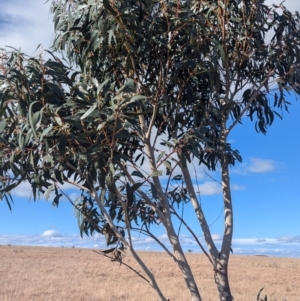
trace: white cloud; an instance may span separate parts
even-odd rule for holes
[[[280,242],[291,243],[300,243],[300,235],[296,236],[283,236],[276,239]]]
[[[196,193],[200,193],[202,195],[211,195],[220,194],[222,191],[222,187],[219,183],[212,181],[205,181],[205,182],[199,185],[194,185],[194,188]]]
[[[180,238],[179,236],[182,245],[195,245],[196,247],[197,243],[194,238],[189,235],[180,235]]]
[[[30,183],[26,182],[21,182],[18,187],[13,190],[12,193],[13,196],[22,197],[28,197],[28,198],[32,196],[32,192]]]
[[[232,190],[237,191],[244,190],[247,188],[243,185],[232,184],[231,187]]]
[[[20,183],[18,187],[13,190],[12,195],[17,197],[26,198],[33,198],[32,189],[31,184],[27,181],[25,181]],[[63,185],[59,184],[59,186],[63,191],[67,193],[71,191],[72,190],[79,191],[79,189],[75,186],[69,183],[65,183]],[[79,193],[73,192],[69,194],[70,198],[74,200],[78,197]],[[37,191],[37,198],[40,198],[41,200],[45,200],[45,198],[44,194],[40,192],[39,195]],[[52,191],[49,197],[49,200],[53,199],[55,195]]]
[[[223,236],[219,234],[212,234],[212,239],[215,241],[219,241],[223,239]]]
[[[51,0],[45,4],[45,0],[8,0],[10,1],[0,0],[0,22],[1,26],[0,37],[0,47],[9,46],[16,48],[21,47],[22,51],[30,55],[32,55],[39,43],[42,43],[45,48],[49,47],[52,39],[54,30],[53,29],[52,17],[49,12]]]
[[[276,169],[276,165],[275,161],[271,160],[264,159],[258,158],[250,158],[251,163],[247,166],[247,170],[250,172],[255,173],[263,173],[272,172]]]
[[[71,200],[74,201],[80,196],[79,192],[75,193],[77,192],[73,192],[69,194],[68,194]]]
[[[222,192],[222,186],[220,183],[213,181],[205,181],[204,183],[197,185],[195,184],[193,185],[196,193],[200,193],[200,195],[210,195],[221,194]],[[231,185],[231,189],[237,191],[246,189],[245,188],[245,186],[241,185],[233,184]]]
[[[266,239],[256,239],[256,242],[260,243],[265,242],[266,242]]]
[[[6,245],[10,244],[13,245],[36,246],[63,247],[61,246],[68,247],[93,248],[105,248],[106,246],[104,237],[94,236],[96,237],[88,237],[84,236],[82,239],[79,235],[71,235],[51,236],[51,232],[47,235],[42,235],[54,230],[46,230],[43,234],[39,235],[23,236],[25,235],[0,235],[0,245]]]
[[[261,239],[255,238],[234,238],[232,242],[233,245],[255,245],[263,243],[264,244],[277,244],[278,242],[279,241],[275,238],[259,238]]]
[[[231,173],[243,175],[246,175],[250,173],[268,173],[276,171],[282,164],[273,160],[269,159],[258,158],[252,157],[248,163],[244,163],[240,164],[238,168],[233,168],[231,169]]]
[[[44,232],[43,232],[41,236],[44,237],[63,237],[63,235],[59,232],[55,230],[48,230]]]

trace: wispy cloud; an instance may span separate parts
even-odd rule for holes
[[[0,21],[1,25],[0,38],[0,47],[9,46],[17,48],[21,47],[25,53],[32,54],[38,45],[38,44],[42,43],[46,49],[48,48],[53,37],[53,27],[52,18],[49,13],[50,1],[47,3],[41,0],[38,1],[34,0],[8,0],[10,1],[0,0]]]
[[[285,243],[300,243],[300,235],[296,236],[285,236],[279,237],[276,239],[280,242]]]
[[[28,198],[33,197],[32,193],[32,189],[31,185],[28,181],[24,181],[19,184],[19,186],[12,191],[12,197]],[[59,186],[64,192],[68,193],[68,194],[72,200],[76,199],[76,198],[79,194],[79,189],[73,185],[69,183],[65,182],[63,185],[59,184]],[[43,193],[39,193],[37,197],[41,200],[45,200],[46,199],[44,194]],[[52,192],[49,197],[50,200],[54,198],[54,192]],[[76,191],[78,192],[76,194],[75,190]]]
[[[244,190],[247,188],[243,185],[232,184],[231,187],[232,190],[237,191]]]
[[[194,188],[196,193],[200,193],[202,195],[212,195],[221,194],[222,192],[222,185],[219,183],[215,181],[206,181],[201,184],[198,185],[194,184]],[[246,189],[245,186],[242,185],[232,184],[231,187],[232,190],[237,191]]]
[[[264,159],[258,158],[250,158],[250,162],[252,162],[248,165],[247,170],[252,173],[263,173],[272,172],[276,169],[276,165],[275,161],[271,160]]]
[[[102,249],[107,247],[103,236],[98,235],[91,237],[84,236],[82,239],[79,235],[64,235],[57,230],[49,229],[38,235],[27,236],[15,235],[0,235],[0,245],[17,245],[38,246],[61,247],[99,248]],[[300,257],[300,235],[295,237],[288,236],[277,238],[237,238],[233,239],[232,244],[233,254],[253,255],[263,255],[285,257]],[[134,245],[137,250],[144,250],[161,251],[162,249],[153,239],[146,236],[138,235],[140,236],[133,236],[132,239]],[[191,235],[181,235],[180,238],[184,251],[192,250],[195,252],[202,252]],[[213,234],[212,236],[217,248],[221,248],[222,235],[218,234]],[[166,234],[162,234],[158,238],[170,250],[172,250]],[[203,237],[198,237],[201,242],[205,247],[205,243]]]
[[[266,242],[266,239],[256,239],[256,242],[261,243],[262,242]]]
[[[240,164],[238,168],[232,168],[231,172],[237,174],[246,175],[250,173],[269,173],[274,172],[279,168],[280,164],[280,163],[270,159],[256,158],[253,157],[249,159],[249,162]]]
[[[206,181],[203,183],[198,185],[194,185],[194,190],[195,188],[196,193],[200,193],[202,195],[211,195],[220,194],[222,191],[222,187],[219,183],[212,181]]]

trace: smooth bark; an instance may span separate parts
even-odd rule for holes
[[[176,233],[172,223],[170,211],[167,198],[165,194],[162,189],[161,184],[158,177],[154,175],[153,180],[154,184],[157,190],[158,195],[162,202],[164,209],[164,217],[162,221],[166,229],[169,240],[173,248],[174,255],[177,260],[178,267],[179,267],[182,273],[191,297],[191,301],[200,301],[202,300],[196,283],[190,267],[187,261]],[[144,140],[146,152],[149,158],[149,162],[151,171],[155,171],[156,169],[154,154],[150,144],[150,139],[145,138]]]
[[[225,221],[223,240],[221,249],[217,263],[217,268],[215,271],[215,281],[217,285],[220,301],[232,301],[233,299],[230,288],[228,276],[228,267],[230,255],[233,233],[233,212],[232,199],[230,185],[229,167],[228,157],[225,150],[223,148],[222,157],[220,161],[221,167],[222,188],[224,207],[224,223]],[[222,126],[223,128],[221,134],[221,144],[225,147],[228,134],[228,130],[226,128],[226,119],[225,117]]]
[[[230,185],[230,180],[229,175],[228,164],[226,156],[224,156],[221,162],[222,183],[223,193],[224,208],[225,222],[225,226],[222,246],[217,263],[217,268],[215,272],[215,280],[217,287],[219,293],[220,301],[232,301],[233,299],[230,288],[228,276],[228,266],[230,254],[232,240],[233,230],[233,222],[232,203]]]
[[[186,184],[187,188],[191,201],[192,204],[200,225],[203,232],[206,243],[208,247],[208,249],[212,257],[213,263],[214,261],[215,263],[219,253],[215,245],[210,232],[209,227],[202,209],[198,201],[194,188],[190,174],[190,173],[187,167],[187,163],[185,158],[179,158],[182,163],[181,162],[180,167],[182,171],[183,177]]]

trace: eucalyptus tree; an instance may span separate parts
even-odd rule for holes
[[[80,196],[76,203],[81,234],[92,235],[95,231],[105,235],[107,244],[114,247],[108,250],[119,261],[125,248],[131,253],[144,272],[143,277],[156,292],[159,300],[167,300],[152,273],[136,252],[132,240],[132,233],[136,230],[151,237],[166,250],[180,269],[192,301],[201,300],[200,293],[193,274],[184,254],[174,222],[177,218],[189,230],[211,263],[220,300],[233,300],[228,279],[228,267],[233,231],[233,209],[230,189],[229,166],[242,159],[239,152],[232,149],[228,141],[229,134],[246,116],[253,120],[258,131],[265,133],[273,121],[276,107],[280,110],[287,108],[286,93],[299,93],[299,15],[290,13],[282,4],[267,6],[260,0],[140,1],[126,0],[57,0],[52,3],[53,20],[56,33],[49,59],[28,57],[19,50],[3,51],[1,59],[0,162],[1,197],[11,206],[10,192],[24,180],[30,183],[34,199],[42,192],[48,197],[54,192],[53,203],[56,207],[64,194],[63,183],[69,183],[80,190]],[[194,189],[193,174],[190,165],[193,161],[212,170],[220,169],[224,204],[224,233],[221,248],[216,247],[203,211]],[[180,216],[176,204],[193,208],[206,242],[208,252],[203,248],[195,233],[188,225],[189,217]],[[153,223],[164,227],[172,248],[171,252],[159,239],[152,230]]]

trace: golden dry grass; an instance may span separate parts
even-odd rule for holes
[[[32,247],[0,246],[0,277],[1,281],[0,290],[0,301],[14,300],[18,301],[69,300],[76,301],[93,300],[114,301],[118,300],[139,301],[152,301],[157,300],[156,295],[146,283],[125,267],[109,260],[87,249],[76,249]],[[286,301],[300,301],[300,259],[292,259],[246,256],[232,256],[230,264],[230,278],[233,294],[236,301],[255,301],[258,290],[263,286],[270,300]],[[141,252],[140,254],[153,273],[157,276],[158,282],[166,296],[172,301],[190,300],[179,270],[173,263],[172,259],[163,253],[149,252]],[[195,254],[186,254],[196,277],[204,301],[217,301],[218,299],[212,271],[207,260],[203,255]],[[127,254],[125,262],[137,267],[132,258]]]

